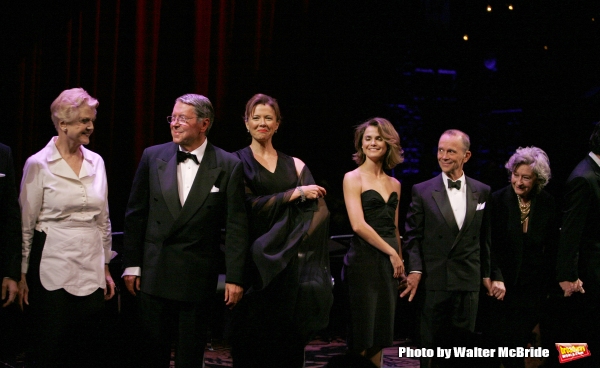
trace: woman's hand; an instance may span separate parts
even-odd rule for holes
[[[21,275],[21,279],[18,283],[18,302],[21,309],[22,311],[23,309],[23,303],[29,305],[28,298],[28,293],[29,291],[26,279],[26,275],[27,274],[23,273]]]
[[[113,280],[109,270],[108,265],[105,265],[105,273],[106,287],[104,291],[104,300],[106,301],[111,299],[115,294],[115,290],[116,286],[114,281]]]
[[[306,199],[317,199],[325,196],[326,195],[326,191],[323,187],[316,185],[305,185],[307,186],[302,186],[300,187],[304,193]]]
[[[404,274],[404,265],[402,260],[396,252],[393,253],[395,254],[390,255],[390,262],[391,262],[394,269],[394,272],[393,277],[396,278],[400,278],[400,276]]]

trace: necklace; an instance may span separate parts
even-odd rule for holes
[[[523,224],[528,218],[530,212],[531,202],[531,201],[525,204],[522,200],[520,196],[517,196],[519,205],[519,207],[521,214],[521,224]]]

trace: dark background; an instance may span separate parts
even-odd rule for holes
[[[211,142],[231,152],[250,143],[242,119],[245,103],[256,92],[266,93],[278,99],[283,115],[283,123],[274,139],[275,148],[304,160],[319,183],[326,186],[332,218],[331,235],[350,232],[343,202],[341,183],[344,173],[353,169],[353,127],[374,115],[390,119],[400,132],[407,161],[392,172],[403,184],[401,214],[407,209],[411,184],[430,178],[438,172],[435,151],[439,135],[448,128],[458,128],[471,135],[473,156],[464,171],[497,189],[508,183],[503,165],[518,146],[535,145],[549,153],[554,177],[547,189],[560,198],[562,187],[571,169],[587,152],[587,139],[600,114],[600,1],[572,0],[489,1],[397,0],[359,2],[322,0],[204,0],[194,1],[126,0],[2,2],[0,6],[0,40],[2,48],[0,94],[0,140],[13,148],[19,175],[26,158],[41,149],[55,133],[49,114],[49,106],[62,90],[81,86],[100,101],[98,118],[89,148],[101,154],[107,164],[112,230],[122,230],[124,210],[142,148],[171,140],[165,117],[171,113],[175,98],[186,93],[206,94],[215,105],[217,118],[209,136]]]

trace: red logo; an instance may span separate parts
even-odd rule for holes
[[[588,348],[587,343],[556,343],[555,345],[558,351],[559,362],[564,363],[590,356],[591,354]]]

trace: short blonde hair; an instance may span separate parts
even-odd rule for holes
[[[82,88],[74,88],[72,89],[64,90],[53,102],[51,105],[51,118],[57,131],[59,130],[59,123],[62,121],[69,123],[75,121],[79,116],[79,108],[85,103],[95,110],[99,104],[98,100],[92,97]]]
[[[365,161],[366,157],[362,149],[362,141],[364,133],[369,126],[375,126],[385,142],[387,146],[387,151],[384,158],[383,164],[383,168],[387,170],[391,169],[404,161],[403,151],[400,145],[400,138],[397,132],[393,126],[388,120],[378,117],[370,119],[356,127],[355,132],[355,138],[354,142],[356,151],[353,155],[353,159],[358,165],[362,165]]]

